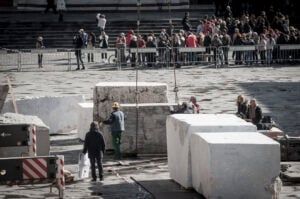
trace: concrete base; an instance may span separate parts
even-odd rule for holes
[[[122,110],[126,116],[125,124],[126,126],[126,130],[122,136],[121,145],[121,151],[125,153],[133,153],[137,152],[140,154],[162,154],[167,153],[166,134],[166,117],[170,114],[170,110],[176,104],[155,103],[157,104],[139,104],[138,109],[138,123],[137,146],[136,143],[136,126],[137,122],[136,119],[136,108],[135,104],[121,104]],[[107,146],[111,144],[111,134],[104,136],[107,142]]]
[[[168,160],[168,166],[171,178],[173,179],[183,186],[187,188],[192,187],[192,181],[190,149],[190,138],[191,134],[198,132],[256,132],[256,126],[243,120],[239,118],[234,115],[226,114],[175,114],[168,117],[167,120],[167,138]]]
[[[200,133],[191,135],[191,145],[192,177],[193,186],[196,191],[202,194],[207,198],[236,198],[251,199],[255,198],[268,199],[272,199],[272,188],[276,178],[280,173],[280,145],[273,140],[259,133],[237,133]]]
[[[136,104],[136,82],[101,82],[96,85],[94,89],[94,93],[93,97],[94,101],[93,118],[94,121],[102,121],[108,119],[112,111],[111,105],[112,107],[113,102],[117,101],[121,104]],[[160,83],[142,82],[138,82],[138,104],[145,103],[168,103],[167,92],[167,84]],[[104,126],[102,130],[105,136],[110,134],[109,126]],[[107,149],[113,149],[112,145],[110,144],[107,147]],[[107,143],[112,143],[108,140]],[[127,128],[125,122],[125,129]]]
[[[93,103],[79,103],[79,109],[78,126],[77,130],[78,134],[78,137],[82,140],[86,139],[85,138],[86,133],[89,131],[90,125],[93,120]]]
[[[8,93],[9,89],[8,85],[0,85],[0,113],[2,109],[6,99],[6,97]]]
[[[77,122],[79,111],[78,103],[85,102],[83,95],[77,95],[75,96],[66,96],[58,97],[52,96],[36,97],[32,97],[24,99],[20,99],[16,101],[17,106],[20,114],[29,115],[34,115],[39,117],[46,125],[50,127],[50,133],[60,133],[69,131],[77,128]],[[13,107],[11,101],[7,101],[3,108],[2,113],[14,112]]]
[[[0,124],[27,124],[31,125],[32,124],[36,126],[37,134],[37,156],[48,156],[50,151],[50,142],[49,131],[49,127],[45,125],[41,119],[35,116],[31,116],[12,113],[6,113],[2,115],[0,115]],[[28,148],[24,146],[25,147],[4,147],[0,148],[0,157],[12,157],[23,156],[28,153]]]

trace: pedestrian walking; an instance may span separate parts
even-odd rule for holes
[[[96,163],[98,168],[99,174],[99,180],[103,182],[103,167],[102,162],[105,150],[105,144],[103,136],[100,130],[99,131],[99,126],[97,122],[93,121],[90,125],[90,129],[87,133],[85,137],[84,146],[82,151],[85,155],[88,151],[88,157],[90,160],[91,167],[92,181],[96,181],[97,180],[96,171]]]
[[[102,122],[105,124],[107,124],[111,125],[111,132],[113,144],[115,152],[114,157],[115,160],[120,160],[121,158],[120,143],[121,145],[121,136],[125,129],[124,117],[124,113],[121,111],[119,109],[120,106],[118,102],[114,102],[112,106],[113,111],[111,114],[109,119]]]

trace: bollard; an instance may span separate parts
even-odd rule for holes
[[[20,72],[22,71],[21,66],[21,52],[18,52],[18,66],[17,71]]]
[[[68,71],[71,71],[71,52],[72,51],[68,50]]]

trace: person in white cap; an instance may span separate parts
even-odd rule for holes
[[[105,124],[107,124],[111,125],[111,131],[113,144],[115,152],[114,160],[120,160],[121,158],[120,143],[121,145],[120,139],[121,141],[121,136],[125,129],[124,118],[124,113],[121,111],[119,109],[120,106],[118,102],[114,102],[112,106],[113,111],[111,114],[109,119],[102,122]]]

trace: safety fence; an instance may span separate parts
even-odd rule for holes
[[[218,68],[220,67],[237,66],[266,66],[276,64],[296,64],[300,62],[300,45],[297,44],[293,45],[277,45],[269,49],[259,46],[226,46],[212,47],[214,46],[193,48],[185,47],[173,47],[141,48],[126,48],[122,47],[105,49],[98,48],[90,49],[23,49],[19,50],[7,49],[0,50],[0,62],[1,70],[35,71],[39,68],[52,71],[69,71],[77,68],[77,63],[82,59],[84,65],[90,67],[102,67],[109,66],[120,70],[126,68],[132,68],[138,66],[141,68],[149,68],[153,67],[162,68],[205,65]]]

